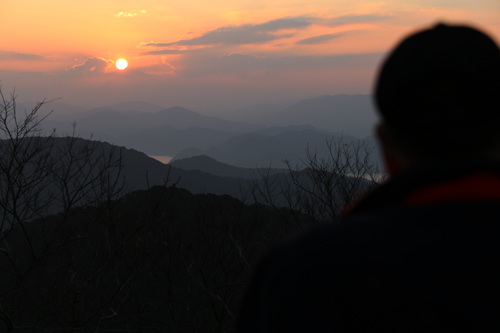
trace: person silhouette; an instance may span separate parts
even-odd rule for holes
[[[438,24],[408,36],[389,54],[379,72],[374,94],[375,101],[381,120],[376,132],[390,179],[366,196],[345,216],[336,221],[309,230],[303,234],[271,249],[257,265],[242,302],[235,332],[322,332],[381,331],[387,332],[422,331],[445,332],[470,331],[500,331],[499,309],[500,289],[500,144],[500,48],[486,34],[472,27]]]

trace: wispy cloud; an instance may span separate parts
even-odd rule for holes
[[[381,15],[345,15],[327,19],[323,18],[306,16],[294,17],[286,17],[273,20],[259,24],[248,24],[237,26],[225,26],[207,32],[197,37],[181,39],[169,42],[143,42],[138,46],[146,47],[171,48],[166,50],[145,52],[142,55],[175,54],[180,54],[185,52],[178,50],[172,50],[178,47],[238,45],[263,44],[269,42],[282,39],[294,37],[297,31],[306,29],[315,24],[330,26],[335,26],[358,23],[368,23],[386,20],[393,16]],[[310,45],[322,43],[335,38],[341,37],[341,34],[324,34],[324,35],[303,39],[296,43],[300,45]]]
[[[141,46],[169,47],[174,46],[192,46],[215,45],[233,45],[260,44],[279,39],[288,38],[295,35],[292,33],[276,34],[282,30],[295,30],[304,29],[312,25],[312,19],[304,17],[297,17],[293,18],[282,18],[270,21],[260,24],[247,24],[239,26],[227,26],[212,30],[200,36],[189,39],[184,39],[171,42],[164,42],[158,43],[154,42],[142,43]]]
[[[209,56],[201,54],[192,54],[183,59],[182,66],[176,70],[176,75],[191,77],[226,74],[239,74],[247,72],[253,72],[264,71],[267,73],[275,73],[287,71],[302,70],[322,70],[326,71],[336,68],[350,68],[357,69],[367,67],[374,67],[380,60],[383,54],[377,53],[351,54],[320,56],[288,56],[284,57],[266,56],[258,56],[249,54],[235,53],[222,56]]]
[[[16,52],[7,52],[1,53],[0,51],[0,60],[17,60],[30,61],[34,61],[45,60],[45,57],[37,54],[22,53]]]
[[[107,67],[113,65],[115,61],[109,60],[105,60],[107,59],[96,57],[88,57],[83,63],[75,65],[61,72],[59,76],[66,77],[73,77],[92,76],[97,75],[104,74]]]
[[[132,18],[138,16],[136,15],[140,15],[136,12],[122,12],[122,11],[115,14],[114,15],[115,17]],[[142,13],[142,14],[146,13],[146,10],[142,10],[138,13]]]
[[[166,49],[164,50],[157,50],[149,51],[141,53],[143,55],[165,55],[180,54],[184,54],[190,52],[188,51],[172,49]],[[151,43],[153,43],[152,41]]]
[[[296,44],[301,45],[314,45],[319,44],[344,36],[344,34],[342,33],[335,33],[333,34],[326,34],[307,38],[297,41]]]
[[[146,66],[140,67],[131,71],[130,75],[141,75],[145,74],[150,75],[174,75],[175,73],[175,67],[169,63],[168,63],[164,57],[163,56],[160,62]]]
[[[372,14],[368,15],[348,15],[340,16],[330,19],[324,21],[325,24],[331,26],[335,26],[348,24],[359,23],[371,23],[383,21],[393,18],[393,16],[385,15],[381,15]]]

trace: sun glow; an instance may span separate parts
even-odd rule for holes
[[[128,62],[124,59],[118,59],[116,63],[116,67],[120,70],[124,70],[128,66]]]

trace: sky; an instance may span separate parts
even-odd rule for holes
[[[395,1],[343,0],[192,0],[176,1],[154,0],[88,0],[84,1],[52,0],[0,0],[0,83],[5,94],[14,90],[20,101],[50,100],[59,98],[63,102],[87,108],[134,100],[148,101],[166,107],[178,105],[200,112],[230,112],[248,105],[292,101],[327,94],[371,94],[378,68],[387,53],[406,35],[440,22],[471,25],[485,31],[498,42],[500,38],[500,0],[399,0]],[[114,64],[121,58],[126,59],[129,65],[125,70],[118,70]]]

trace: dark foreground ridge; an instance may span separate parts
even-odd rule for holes
[[[255,260],[273,243],[305,227],[305,219],[284,210],[279,213],[261,205],[246,205],[233,197],[208,194],[194,194],[174,186],[157,186],[150,189],[132,192],[122,199],[97,206],[78,207],[64,214],[53,215],[12,228],[2,243],[0,262],[1,298],[0,325],[2,332],[24,332],[29,328],[39,331],[107,331],[112,330],[154,332],[188,331],[224,332],[232,327],[242,292]]]

